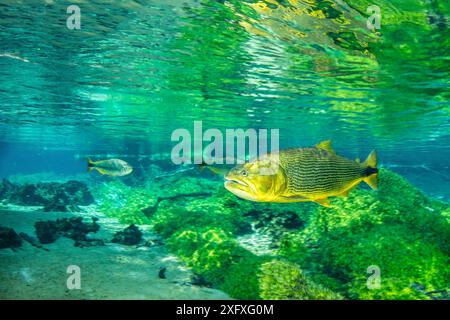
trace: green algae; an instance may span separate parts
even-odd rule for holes
[[[450,230],[450,208],[448,204],[429,198],[400,175],[383,168],[379,173],[379,191],[357,188],[346,198],[333,198],[331,208],[302,203],[285,205],[247,202],[237,198],[224,190],[219,182],[197,177],[181,177],[170,186],[161,182],[150,184],[144,188],[134,188],[111,182],[106,186],[115,197],[108,202],[104,198],[100,207],[106,214],[127,221],[149,224],[165,238],[168,248],[209,285],[221,289],[236,299],[418,299],[443,298],[449,282],[450,272],[448,265]],[[243,248],[238,241],[239,235],[251,233],[259,225],[263,225],[262,231],[272,236],[274,245],[278,248],[276,256],[259,256]],[[150,217],[141,212],[159,196],[192,193],[206,190],[212,192],[210,197],[175,198],[171,201],[163,201]],[[368,268],[372,266],[379,268],[381,275],[381,288],[368,288],[369,275]],[[300,221],[293,230],[275,225],[284,221],[279,219],[294,211]],[[428,292],[445,292],[434,295]],[[277,229],[276,234],[270,229]]]
[[[261,296],[263,299],[278,300],[339,300],[343,297],[311,281],[304,273],[299,266],[291,262],[276,260],[275,260],[262,264],[260,275],[259,273]]]
[[[324,275],[337,280],[332,286],[349,298],[358,299],[424,299],[428,297],[414,289],[414,283],[420,283],[429,291],[439,290],[448,288],[450,273],[448,265],[448,241],[450,234],[447,213],[448,205],[431,200],[400,176],[382,168],[379,175],[379,192],[358,189],[353,191],[348,198],[337,198],[333,200],[331,208],[318,208],[305,229],[288,235],[283,240],[279,251],[280,255],[307,268],[320,277]],[[367,268],[374,265],[381,270],[381,287],[377,289],[367,289]]]

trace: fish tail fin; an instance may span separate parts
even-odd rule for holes
[[[89,158],[87,158],[87,170],[89,173],[94,169],[94,165],[95,165],[93,161]]]
[[[377,178],[378,174],[377,163],[377,154],[375,150],[373,150],[362,164],[365,169],[365,176],[362,180],[369,185],[372,189],[377,190],[378,179]]]

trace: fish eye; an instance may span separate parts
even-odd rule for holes
[[[242,170],[240,174],[243,176],[247,176],[248,174],[249,173],[245,170]]]

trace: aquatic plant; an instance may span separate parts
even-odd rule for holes
[[[185,261],[188,266],[196,273],[202,276],[208,282],[217,286],[221,284],[227,271],[233,263],[239,261],[241,258],[250,254],[249,252],[239,246],[237,242],[231,237],[229,233],[223,230],[215,228],[208,229],[206,228],[192,229],[179,231],[169,238],[168,243],[169,248],[181,258]]]
[[[151,222],[142,210],[148,207],[154,203],[156,199],[147,189],[141,187],[137,188],[128,187],[123,183],[119,181],[115,181],[104,184],[95,190],[95,196],[96,200],[99,205],[99,210],[108,216],[118,218],[120,222],[128,224],[148,224]]]
[[[291,262],[279,260],[274,260],[262,264],[259,276],[260,290],[261,290],[260,294],[263,299],[280,300],[330,300],[343,299],[340,295],[333,292],[313,282],[305,276],[303,272],[299,266]]]
[[[446,280],[450,275],[448,264],[448,240],[450,236],[448,213],[448,206],[443,203],[431,201],[402,177],[385,169],[381,169],[379,175],[379,193],[360,189],[352,191],[348,198],[337,198],[333,200],[331,208],[319,207],[305,229],[285,236],[281,244],[280,255],[307,268],[317,279],[330,277],[336,280],[332,286],[350,298],[369,299],[403,299],[428,298],[412,287],[412,283],[420,283],[429,291],[445,288],[448,284]],[[377,266],[381,272],[381,288],[368,290],[367,285],[367,270],[368,266]]]
[[[207,283],[228,293],[231,297],[239,299],[339,299],[343,297],[354,299],[412,299],[433,297],[426,292],[445,289],[450,272],[447,264],[449,252],[450,224],[450,208],[447,204],[430,199],[399,175],[385,169],[379,169],[379,192],[357,188],[346,198],[334,198],[330,209],[314,204],[277,204],[255,203],[242,200],[223,190],[219,182],[195,177],[184,177],[171,180],[170,185],[157,182],[148,185],[144,188],[131,188],[120,182],[110,182],[102,188],[97,189],[98,201],[106,214],[117,217],[123,222],[141,224],[151,224],[155,230],[165,238],[169,249],[191,267],[194,273]],[[238,235],[253,231],[250,223],[258,230],[273,237],[274,245],[280,244],[279,258],[257,256],[240,246],[236,239]],[[368,266],[377,266],[381,272],[381,289],[367,289]],[[209,197],[195,196],[206,190],[211,193]],[[150,214],[145,209],[153,206],[159,202]],[[416,285],[425,288],[419,291]]]
[[[270,257],[258,256],[249,254],[249,255],[243,258],[238,262],[232,265],[228,270],[223,282],[219,287],[222,290],[228,293],[232,298],[248,300],[253,299],[257,300],[261,299],[259,279],[258,274],[259,274],[261,265],[271,259]]]
[[[173,206],[172,208],[168,209],[158,210],[151,219],[155,231],[156,231],[165,237],[169,237],[177,231],[187,227],[192,228],[199,228],[204,227],[215,228],[219,228],[225,232],[233,234],[239,234],[246,230],[250,229],[250,225],[239,212],[231,210],[214,210],[215,208],[210,208],[213,210],[206,210],[192,211],[186,208]]]

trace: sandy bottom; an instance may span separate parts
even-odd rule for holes
[[[230,299],[227,295],[221,291],[189,284],[193,274],[185,267],[161,245],[146,247],[128,246],[107,242],[105,246],[100,246],[79,248],[74,246],[72,239],[62,237],[51,244],[45,245],[46,251],[32,246],[26,242],[18,250],[0,249],[0,299]],[[0,225],[14,228],[17,233],[24,231],[35,238],[34,222],[40,220],[55,220],[62,217],[83,216],[94,215],[87,213],[46,213],[23,208],[0,210]],[[109,241],[115,232],[127,226],[96,213],[101,228],[98,233],[92,234],[92,238],[97,238]],[[66,270],[71,264],[80,267],[81,289],[68,289],[67,281],[70,276]],[[144,240],[155,238],[150,230],[144,230]],[[158,274],[161,267],[166,267],[166,279],[161,279]]]

